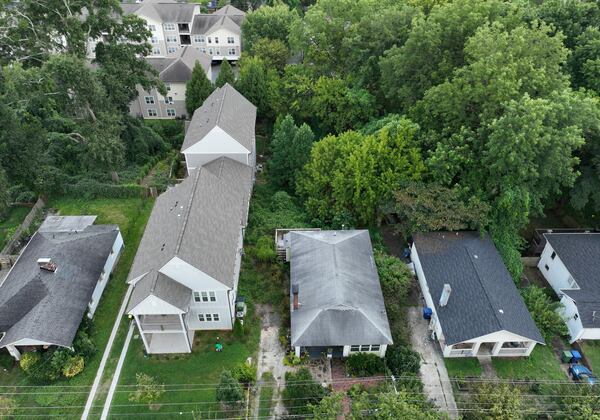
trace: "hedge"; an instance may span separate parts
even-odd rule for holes
[[[135,184],[115,184],[101,183],[91,180],[84,180],[74,184],[68,184],[63,187],[63,195],[69,197],[83,198],[87,199],[104,198],[132,198],[145,197],[147,194],[147,187]]]

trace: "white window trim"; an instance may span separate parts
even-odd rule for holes
[[[168,53],[175,53],[177,51],[177,47],[168,47],[167,50]]]
[[[356,353],[375,352],[379,352],[382,345],[378,344],[373,344],[371,345],[350,345],[350,353]],[[358,349],[353,349],[354,346],[354,348],[358,347]],[[366,346],[366,349],[362,349],[365,348]]]
[[[176,110],[173,108],[167,108],[166,111],[167,116],[172,117],[176,117]]]
[[[234,44],[235,42],[235,38],[233,37],[227,37],[227,43],[230,44]]]
[[[174,23],[164,23],[163,26],[164,30],[167,31],[174,31],[178,28],[177,27]]]
[[[153,108],[151,108],[147,110],[149,118],[150,117],[154,117],[158,116],[157,110]]]
[[[145,96],[145,103],[150,105],[151,104],[155,104],[155,101],[154,96]]]

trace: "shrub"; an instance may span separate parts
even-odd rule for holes
[[[87,360],[96,353],[97,349],[96,345],[90,337],[89,332],[84,328],[80,327],[80,329],[77,334],[74,341],[73,345],[76,353],[82,356],[86,360]]]
[[[224,371],[221,374],[220,381],[216,390],[216,400],[225,406],[232,407],[237,407],[241,405],[243,400],[243,391],[238,381],[230,371]]]
[[[0,419],[9,418],[13,413],[17,407],[16,401],[13,399],[6,396],[4,396],[0,395]]]
[[[36,352],[28,352],[23,354],[20,360],[20,366],[23,371],[28,374],[31,374],[38,364],[41,358],[40,353]]]
[[[388,347],[385,359],[387,367],[391,370],[394,375],[399,376],[407,374],[416,374],[419,372],[420,364],[420,358],[419,354],[412,350],[410,347],[398,345],[393,345],[395,346]]]
[[[273,238],[267,236],[263,236],[258,239],[255,249],[255,255],[258,261],[265,262],[271,262],[275,260],[277,255],[274,247]]]
[[[383,360],[377,355],[370,353],[356,353],[347,358],[346,367],[349,374],[353,376],[357,376],[361,377],[366,376],[371,376],[383,372],[385,368]]]
[[[69,378],[73,377],[77,375],[83,371],[85,365],[84,358],[79,355],[75,355],[77,356],[70,357],[64,365],[62,370],[62,374],[66,377]]]
[[[162,396],[165,391],[163,384],[159,384],[155,378],[149,375],[142,373],[136,373],[136,388],[134,392],[130,393],[129,398],[129,402],[152,404]]]
[[[72,353],[68,349],[60,348],[54,351],[51,355],[49,359],[49,363],[45,363],[46,369],[42,369],[45,373],[46,379],[54,381],[62,376],[65,367],[69,362],[72,357]]]
[[[403,261],[396,257],[380,252],[375,252],[375,259],[383,293],[385,300],[401,300],[407,296],[412,283],[412,274]]]
[[[565,336],[569,333],[566,324],[559,311],[563,306],[558,302],[553,302],[543,289],[537,286],[533,285],[522,290],[521,293],[527,307],[540,331],[547,341],[556,335],[561,336]]]
[[[288,409],[289,414],[294,415],[310,414],[309,405],[315,405],[319,404],[322,398],[328,395],[329,391],[314,380],[310,372],[307,368],[301,368],[296,372],[286,372],[285,377],[286,387],[283,393],[283,398]]]
[[[103,183],[90,179],[83,179],[74,184],[65,184],[63,187],[63,195],[86,199],[105,198],[137,198],[145,195],[146,191],[146,188],[140,185],[134,184],[113,184]]]
[[[237,317],[234,323],[233,332],[234,337],[239,340],[243,338],[244,338],[245,333],[245,329],[243,325],[240,321]]]
[[[246,385],[249,385],[255,382],[256,378],[257,370],[256,366],[248,363],[240,363],[233,368],[231,373],[236,380]]]

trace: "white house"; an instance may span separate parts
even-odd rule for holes
[[[124,244],[117,225],[93,225],[97,216],[49,216],[30,240],[5,278],[0,284],[0,348],[6,348],[15,359],[19,360],[22,352],[34,347],[44,347],[57,346],[71,348],[78,329],[84,315],[92,318]]]
[[[186,84],[191,79],[192,71],[197,63],[201,66],[210,81],[212,77],[211,57],[191,47],[184,47],[165,57],[147,57],[146,60],[158,71],[160,80],[164,82],[167,90],[166,95],[162,95],[155,87],[148,92],[138,85],[138,96],[130,105],[130,115],[150,119],[164,119],[185,118],[187,113],[185,100],[186,96]]]
[[[568,327],[571,342],[582,340],[600,340],[600,233],[548,233],[544,234],[546,242],[537,267],[557,294],[563,306],[562,314]]]
[[[215,90],[195,112],[187,130],[181,150],[185,157],[188,171],[199,167],[219,156],[225,156],[250,166],[254,167],[256,162],[255,133],[256,107],[228,84],[224,86]]]
[[[292,231],[288,233],[290,270],[291,274],[290,285],[291,343],[298,358],[303,351],[314,357],[325,355],[332,357],[346,357],[354,353],[367,352],[384,357],[388,345],[393,343],[368,230],[344,230],[339,231]]]
[[[245,17],[245,13],[231,5],[227,5],[211,14],[205,14],[195,15],[192,27],[192,38],[193,46],[213,57],[213,60],[218,61],[226,60],[235,61],[240,58],[242,49],[241,38],[241,25]]]
[[[433,337],[439,341],[444,357],[472,357],[482,355],[502,357],[528,356],[537,344],[545,343],[498,252],[490,238],[477,232],[433,232],[415,235],[411,251],[411,257],[426,306],[432,310],[430,328]]]

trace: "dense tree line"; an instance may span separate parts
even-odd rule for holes
[[[408,236],[417,230],[471,228],[490,231],[515,279],[520,275],[521,230],[531,218],[559,202],[584,211],[600,210],[600,89],[600,5],[597,1],[551,0],[536,2],[514,2],[499,0],[409,1],[383,0],[320,0],[302,12],[278,2],[248,14],[243,26],[244,38],[251,46],[247,68],[242,61],[238,88],[256,98],[262,118],[290,115],[297,124],[307,123],[320,141],[314,143],[307,165],[296,177],[296,190],[314,221],[331,226],[376,224],[389,213],[399,218],[401,231]],[[279,158],[282,141],[274,143],[274,160]],[[289,50],[286,66],[277,58]]]

